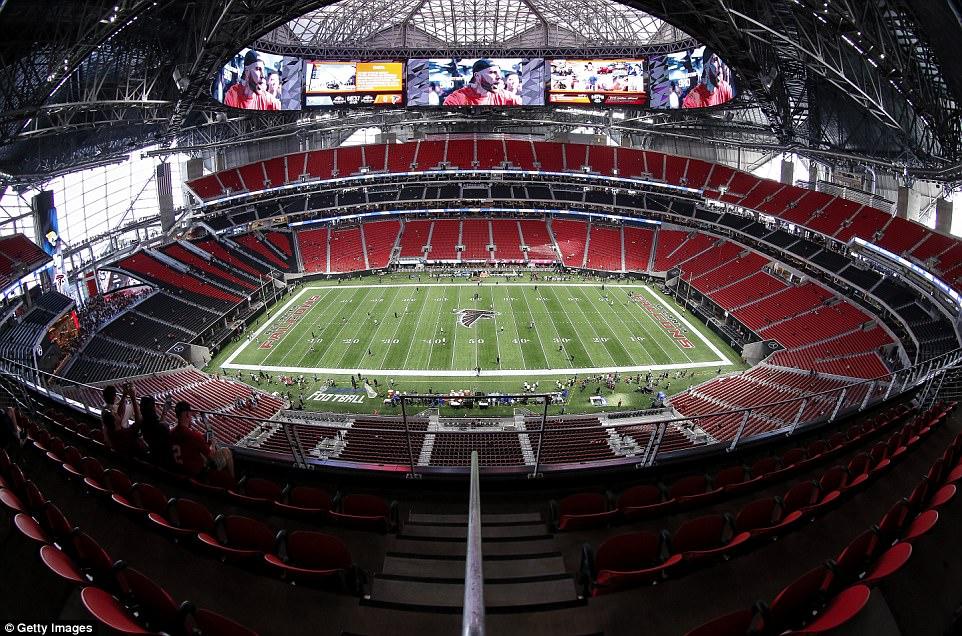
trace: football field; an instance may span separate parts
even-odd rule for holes
[[[715,337],[708,337],[706,327],[650,286],[632,283],[505,281],[419,282],[398,278],[308,282],[280,305],[217,366],[223,369],[300,374],[354,374],[403,377],[540,376],[621,372],[625,373],[732,366],[734,354]]]

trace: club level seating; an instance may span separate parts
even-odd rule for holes
[[[330,251],[330,273],[342,272],[361,271],[366,268],[362,244],[360,227],[356,226],[348,229],[335,229],[331,234],[329,247]]]
[[[480,260],[487,261],[492,258],[487,246],[491,243],[490,224],[488,220],[470,219],[466,219],[461,222],[461,243],[464,248],[461,254],[461,260]]]
[[[583,267],[585,258],[586,243],[588,235],[588,226],[586,222],[566,219],[554,219],[551,223],[551,227],[564,264],[569,267]]]
[[[63,311],[70,307],[73,302],[70,298],[55,291],[45,293],[38,297],[34,304],[19,320],[10,320],[0,331],[0,357],[5,357],[19,363],[33,365],[33,358],[34,348],[38,340],[45,334],[47,324]]]
[[[621,228],[607,227],[591,223],[589,245],[586,268],[608,271],[623,271],[622,242],[622,235]]]
[[[521,230],[519,226],[519,222],[515,220],[494,219],[490,221],[495,247],[495,258],[499,261],[524,261],[525,259],[521,247]]]
[[[521,219],[519,223],[524,244],[528,247],[527,257],[529,261],[538,262],[553,262],[557,260],[557,255],[553,247],[553,243],[547,225],[544,220]]]
[[[446,220],[433,220],[430,238],[430,249],[427,256],[431,261],[446,260],[450,261],[458,259],[458,253],[456,247],[458,243],[460,227],[460,222],[456,220]]]
[[[296,237],[305,273],[326,273],[328,268],[328,251],[329,227],[297,231]]]
[[[400,222],[395,220],[363,223],[362,228],[368,261],[370,269],[382,269],[389,264],[391,254],[400,232]]]
[[[241,302],[242,297],[227,292],[192,275],[174,270],[163,263],[143,252],[138,252],[117,262],[114,266],[133,274],[138,275],[167,289],[172,294],[203,305],[220,309],[226,309]]]

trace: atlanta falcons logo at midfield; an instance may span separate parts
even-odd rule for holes
[[[470,328],[480,319],[493,319],[497,313],[491,310],[475,309],[455,309],[452,311],[458,315],[458,321],[462,326]]]

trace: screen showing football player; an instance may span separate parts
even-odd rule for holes
[[[265,64],[256,51],[250,50],[244,55],[244,70],[238,82],[231,86],[224,97],[224,103],[229,106],[242,109],[271,111],[280,109],[280,102],[266,91]]]
[[[701,76],[698,84],[688,92],[682,103],[682,107],[686,109],[708,107],[723,104],[731,100],[733,96],[730,84],[726,78],[729,71],[718,56],[710,48],[706,47],[703,54],[703,64]]]
[[[479,59],[472,66],[472,76],[469,84],[449,94],[443,101],[443,106],[468,106],[483,105],[490,106],[513,105],[522,105],[521,96],[506,89],[501,70],[497,63],[489,59]]]

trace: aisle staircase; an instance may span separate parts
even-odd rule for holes
[[[373,576],[370,596],[365,598],[364,604],[397,609],[459,613],[463,605],[468,522],[467,514],[431,514],[412,511],[395,537],[388,537],[385,558],[380,571]],[[484,562],[484,598],[488,614],[556,609],[581,605],[585,602],[578,594],[573,574],[566,571],[561,553],[540,513],[482,514],[482,551]]]

